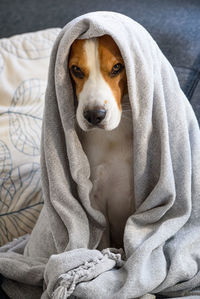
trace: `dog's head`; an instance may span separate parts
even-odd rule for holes
[[[123,96],[127,90],[126,74],[123,60],[120,52],[114,40],[109,35],[105,35],[101,37],[81,40],[75,40],[71,47],[69,57],[69,63],[68,63],[71,76],[74,83],[78,104],[76,115],[79,126],[85,131],[87,131],[95,127],[98,127],[107,130],[113,130],[120,124],[122,109],[121,103]]]

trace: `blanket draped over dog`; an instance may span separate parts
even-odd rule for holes
[[[8,244],[0,249],[0,273],[5,277],[2,286],[10,298],[43,298],[85,298],[92,299],[96,298],[117,299],[142,297],[149,298],[158,293],[168,297],[179,296],[199,295],[200,277],[200,131],[195,115],[188,101],[181,90],[176,76],[172,67],[148,32],[140,25],[131,19],[121,14],[109,12],[95,12],[78,17],[66,25],[57,38],[51,56],[43,122],[41,145],[41,174],[43,194],[45,203],[37,223],[31,235],[22,237]],[[136,205],[136,212],[127,219],[124,235],[124,252],[114,248],[106,248],[102,251],[98,250],[102,234],[106,226],[105,216],[91,207],[89,196],[92,186],[90,179],[90,166],[76,132],[74,94],[68,70],[68,56],[70,47],[75,39],[98,37],[105,34],[110,35],[118,45],[124,60],[127,75],[128,91],[131,106],[133,126],[134,186]]]

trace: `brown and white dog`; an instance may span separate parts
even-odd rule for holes
[[[94,208],[99,210],[105,215],[107,222],[107,229],[103,236],[100,247],[103,248],[111,246],[118,248],[123,246],[123,237],[124,229],[127,219],[134,212],[133,167],[133,135],[131,111],[127,95],[127,85],[126,74],[123,60],[120,52],[114,40],[108,34],[101,37],[81,40],[75,40],[71,47],[69,58],[69,68],[72,79],[74,83],[78,103],[76,115],[78,126],[81,128],[79,133],[83,148],[89,160],[91,171],[91,180],[93,184],[93,188],[90,195],[91,204]]]

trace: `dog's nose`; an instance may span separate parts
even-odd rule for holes
[[[97,125],[98,124],[104,119],[106,114],[106,110],[104,109],[97,109],[93,110],[85,110],[84,113],[83,113],[86,120],[93,125]]]

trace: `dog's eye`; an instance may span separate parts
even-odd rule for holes
[[[118,63],[114,65],[112,69],[111,74],[112,77],[117,75],[122,71],[124,67],[121,63]]]
[[[77,66],[76,65],[72,65],[71,70],[72,74],[76,77],[80,79],[83,79],[84,77],[84,72]]]

